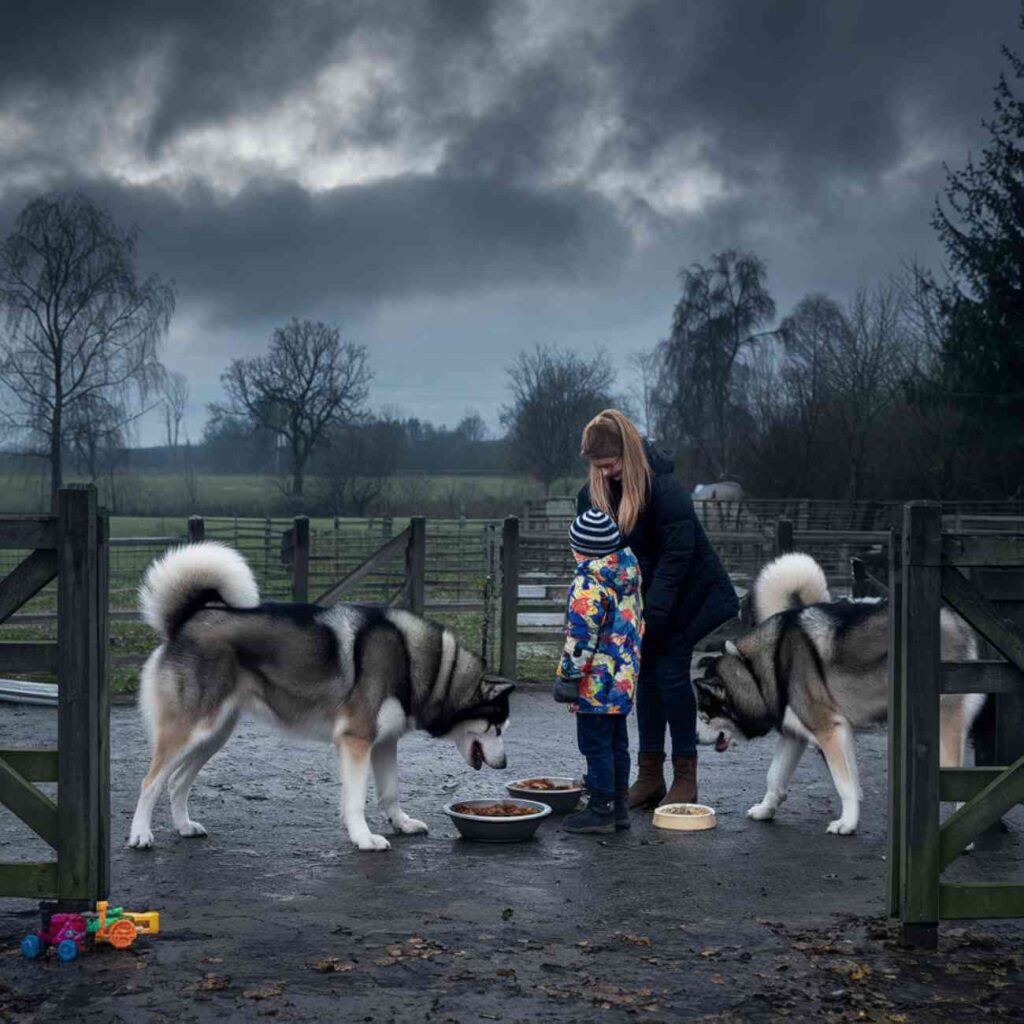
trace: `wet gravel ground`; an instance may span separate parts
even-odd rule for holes
[[[33,903],[0,900],[0,1021],[324,1020],[365,1021],[785,1020],[953,1021],[1022,1019],[1023,925],[1012,922],[943,926],[938,954],[902,950],[885,919],[885,734],[867,733],[858,744],[865,799],[861,831],[855,838],[824,834],[839,805],[821,756],[807,754],[776,823],[748,822],[744,810],[760,798],[773,741],[760,741],[719,754],[702,748],[700,797],[718,810],[718,828],[698,834],[664,833],[637,812],[631,832],[607,837],[569,837],[551,817],[528,845],[488,846],[462,842],[441,807],[452,798],[499,795],[507,778],[580,773],[572,719],[540,688],[516,694],[507,773],[469,770],[451,745],[411,735],[400,746],[404,808],[430,825],[430,836],[396,837],[388,854],[357,853],[339,831],[337,772],[332,751],[247,722],[199,777],[192,797],[192,815],[211,832],[207,839],[182,839],[173,832],[165,798],[154,815],[155,849],[139,853],[124,846],[148,751],[139,716],[131,706],[112,709],[113,901],[133,910],[160,909],[163,932],[128,951],[95,950],[71,964],[21,959],[17,943],[38,921]],[[1015,811],[1009,832],[958,864],[951,878],[1010,881],[1021,864],[1024,819]],[[39,746],[55,742],[56,714],[52,709],[0,705],[0,746]],[[5,811],[0,816],[0,861],[46,857],[46,848]]]

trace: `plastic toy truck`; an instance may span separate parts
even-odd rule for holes
[[[97,901],[95,913],[75,914],[52,914],[41,930],[24,938],[21,944],[21,951],[26,958],[35,959],[45,954],[52,946],[61,962],[69,962],[86,950],[88,941],[94,944],[108,944],[117,949],[129,949],[139,935],[154,935],[159,933],[159,912],[129,912],[120,907],[111,908],[107,901]]]
[[[88,931],[96,943],[108,943],[116,949],[128,949],[140,934],[150,935],[159,933],[159,913],[151,911],[141,913],[125,911],[121,907],[109,908],[108,901],[98,901],[96,905],[96,913],[88,923]]]

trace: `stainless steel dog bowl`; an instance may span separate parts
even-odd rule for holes
[[[511,796],[529,801],[537,801],[548,805],[555,814],[566,813],[575,809],[582,795],[583,788],[579,780],[567,777],[531,776],[527,779],[517,780],[507,784],[506,788]],[[571,789],[547,790],[523,789],[522,782],[541,780],[559,785],[572,785]]]
[[[531,800],[506,797],[460,800],[445,806],[444,811],[450,816],[463,838],[477,842],[504,843],[524,841],[532,838],[541,821],[552,813],[551,807],[546,804]],[[507,803],[534,809],[537,813],[529,815],[503,818],[474,816],[457,812],[453,809],[456,804],[464,804],[472,806],[488,806],[497,803]]]

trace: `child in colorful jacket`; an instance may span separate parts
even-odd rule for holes
[[[558,670],[554,699],[571,704],[576,714],[578,745],[587,762],[587,786],[590,796],[588,807],[564,820],[564,831],[606,833],[630,827],[628,808],[629,757],[627,717],[632,709],[639,668],[643,627],[640,568],[634,554],[624,544],[613,518],[592,508],[575,518],[568,535],[578,565],[568,596],[565,646]]]

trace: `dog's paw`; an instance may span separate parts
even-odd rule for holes
[[[152,848],[154,841],[153,832],[149,829],[141,829],[131,833],[128,844],[130,848],[141,849],[148,849]]]
[[[190,820],[178,829],[178,834],[183,837],[206,837],[208,833],[202,824]]]
[[[382,835],[369,833],[364,837],[354,842],[359,850],[366,851],[388,851],[391,847],[389,841]]]
[[[755,820],[766,821],[774,819],[776,813],[777,807],[767,802],[763,801],[760,803],[756,804],[748,809],[747,814],[748,818]]]
[[[427,834],[429,831],[427,823],[403,814],[400,818],[393,820],[392,823],[397,832],[407,835],[418,834]]]
[[[857,824],[848,822],[841,818],[833,821],[829,824],[826,831],[830,834],[845,835],[851,835],[855,833],[857,829]]]

